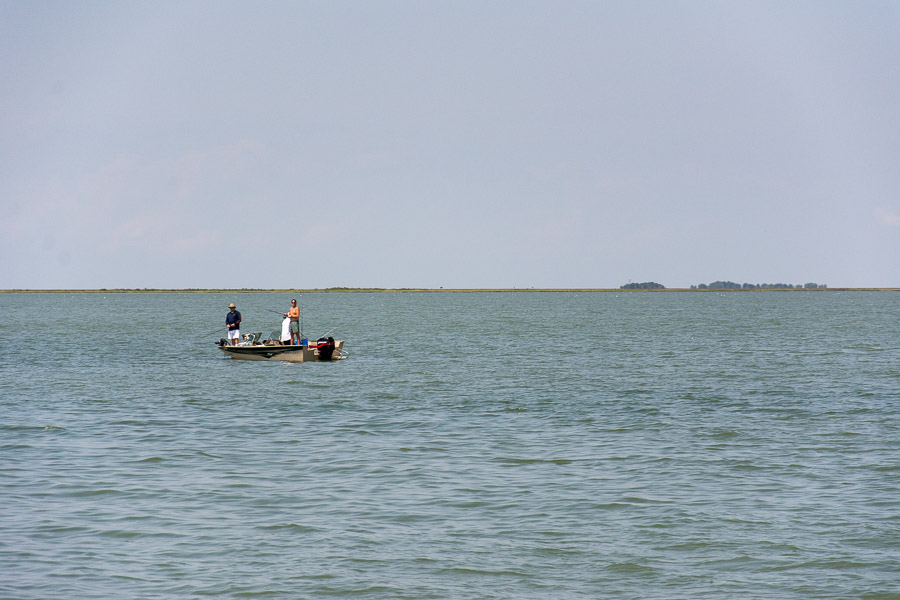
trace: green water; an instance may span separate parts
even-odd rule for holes
[[[891,292],[617,293],[519,293],[303,294],[303,331],[312,339],[333,328],[351,357],[337,363],[263,363],[226,359],[213,343],[223,335],[226,306],[234,300],[243,315],[244,332],[275,330],[291,296],[274,294],[0,294],[0,599],[185,598],[632,598],[639,599],[758,598],[900,599],[900,451],[900,294]]]

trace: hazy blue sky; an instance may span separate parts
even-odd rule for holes
[[[673,288],[714,281],[816,283],[838,286],[900,286],[900,1],[457,1],[113,2],[0,0],[0,288],[182,287],[617,287],[627,282],[655,281]]]

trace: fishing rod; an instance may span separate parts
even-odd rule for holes
[[[322,338],[327,336],[338,328],[337,326],[335,327],[334,327],[325,333],[318,337]]]

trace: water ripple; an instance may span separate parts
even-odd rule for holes
[[[216,295],[54,296],[61,314],[80,317],[62,324],[77,341],[49,349],[6,344],[0,371],[0,597],[19,598],[426,598],[894,598],[900,516],[897,392],[900,301],[896,295],[815,294],[522,294],[312,294],[306,317],[321,309],[357,350],[349,360],[329,365],[243,363],[222,358],[211,343],[197,341],[197,316],[228,303]],[[41,295],[0,295],[6,324],[18,330],[43,319]],[[117,340],[142,333],[134,315],[172,327],[171,341],[151,356]],[[263,314],[273,296],[244,294],[245,318]],[[560,332],[576,332],[577,339],[560,342]]]

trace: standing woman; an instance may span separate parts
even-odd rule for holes
[[[300,313],[300,309],[297,305],[296,299],[291,299],[291,307],[288,313],[283,314],[290,319],[290,323],[291,341],[292,345],[300,345],[300,330],[299,325]]]
[[[237,345],[240,338],[240,333],[241,313],[237,311],[235,304],[231,303],[229,306],[230,312],[226,314],[226,326],[228,337],[231,342],[231,345]]]

